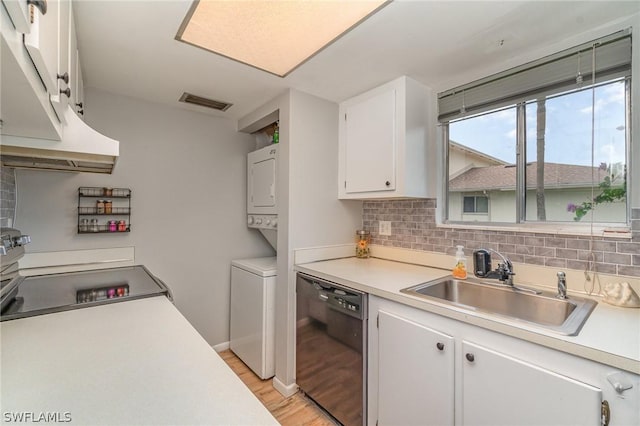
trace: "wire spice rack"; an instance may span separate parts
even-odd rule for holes
[[[130,221],[131,213],[131,188],[85,187],[78,187],[77,226],[77,234],[84,234],[107,233],[117,234],[131,231],[131,225]]]

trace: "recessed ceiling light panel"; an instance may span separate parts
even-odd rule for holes
[[[232,59],[283,77],[335,40],[387,4],[388,0],[331,1],[327,0],[288,0],[200,1],[196,0],[192,6],[178,32],[176,39],[202,48]]]

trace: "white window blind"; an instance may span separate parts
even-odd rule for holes
[[[590,86],[592,82],[592,61],[595,49],[595,84],[617,78],[628,78],[631,74],[631,29],[618,32],[610,35],[526,64],[438,94],[438,121],[445,122],[515,104],[540,97],[578,89]]]

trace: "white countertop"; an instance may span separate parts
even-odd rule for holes
[[[619,308],[600,301],[577,336],[565,336],[552,332],[519,325],[515,326],[513,321],[467,310],[409,295],[399,292],[404,288],[449,275],[449,271],[399,262],[373,258],[361,259],[351,257],[296,265],[296,270],[374,295],[495,331],[635,373],[640,375],[640,309]]]
[[[0,423],[18,423],[9,417],[29,413],[34,417],[56,413],[59,419],[71,418],[69,424],[90,425],[196,424],[253,425],[279,424],[275,419],[218,355],[165,297],[149,298],[39,316],[0,323],[1,356]]]

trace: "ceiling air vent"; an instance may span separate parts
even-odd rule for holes
[[[221,111],[225,111],[230,108],[234,104],[224,102],[201,97],[186,92],[185,91],[178,101],[201,106]]]

